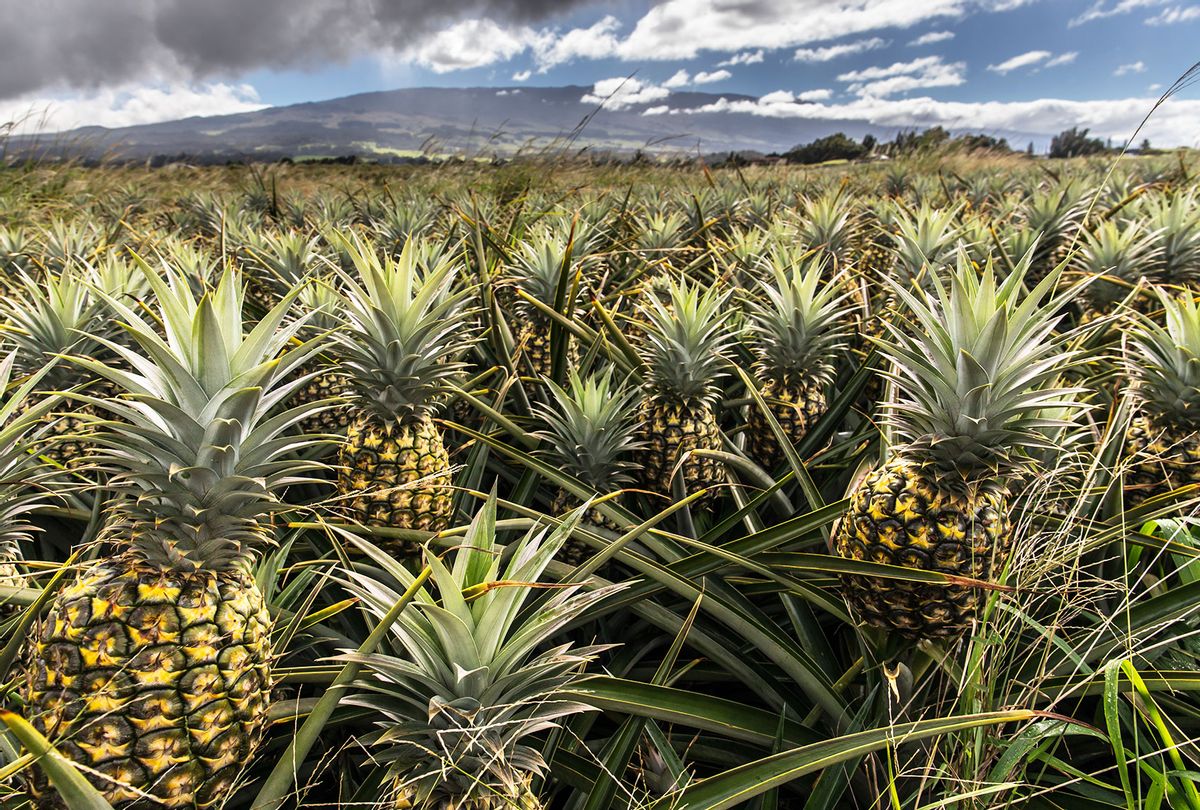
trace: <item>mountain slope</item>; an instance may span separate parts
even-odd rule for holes
[[[196,118],[115,129],[91,127],[37,139],[20,139],[9,147],[52,146],[86,157],[113,156],[130,159],[180,155],[205,158],[261,158],[356,155],[405,157],[420,154],[504,155],[546,148],[703,152],[735,150],[781,151],[839,128],[859,137],[870,128],[814,119],[781,119],[726,112],[644,115],[651,103],[613,110],[581,101],[590,88],[568,86],[504,88],[418,88],[361,94],[336,99],[271,108],[233,115]],[[676,92],[669,99],[672,110],[694,109],[721,99],[753,101],[748,95]],[[586,120],[586,125],[572,141],[569,136]]]

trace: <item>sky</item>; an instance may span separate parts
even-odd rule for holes
[[[1074,124],[1123,143],[1160,98],[1200,57],[1200,0],[627,0],[599,3],[586,0],[102,0],[0,0],[0,37],[0,125],[15,121],[19,131],[55,131],[83,125],[123,126],[200,115],[224,114],[379,90],[431,86],[581,86],[581,99],[612,107],[637,107],[649,115],[723,111],[915,128],[941,124],[950,128],[1051,134]],[[1200,87],[1186,86],[1158,108],[1141,134],[1159,146],[1200,145]],[[680,105],[678,93],[696,89],[722,97],[701,107]]]

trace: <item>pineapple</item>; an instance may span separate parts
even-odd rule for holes
[[[855,245],[859,243],[859,222],[854,212],[843,197],[843,188],[805,201],[804,214],[799,231],[800,241],[808,248],[830,259],[829,266],[837,270],[845,269],[851,262]]]
[[[636,389],[613,383],[612,370],[583,377],[573,370],[569,373],[567,389],[548,381],[552,405],[534,404],[535,414],[545,422],[546,429],[534,434],[550,445],[546,453],[562,471],[574,477],[598,494],[604,495],[632,483],[635,466],[628,456],[642,445],[636,439],[638,394]],[[592,554],[589,546],[569,539],[563,547],[563,560],[577,565]],[[552,504],[553,514],[561,514],[579,505],[577,499],[565,490],[559,490]],[[588,516],[589,523],[617,532],[621,528],[593,510]]]
[[[1141,407],[1127,434],[1127,448],[1135,463],[1127,479],[1126,498],[1130,506],[1184,486],[1200,484],[1200,301],[1189,291],[1172,297],[1160,288],[1154,288],[1166,321],[1162,325],[1147,316],[1137,316],[1126,345],[1126,362]]]
[[[1161,257],[1160,277],[1163,283],[1189,286],[1193,291],[1200,290],[1200,202],[1196,191],[1186,193],[1149,197],[1144,207],[1146,227],[1155,237]]]
[[[262,232],[258,244],[246,248],[248,277],[247,300],[264,311],[268,310],[282,297],[306,280],[320,260],[319,237],[308,237],[296,231],[278,233]]]
[[[438,532],[447,527],[451,516],[450,462],[442,434],[431,417],[449,393],[448,384],[462,379],[462,355],[476,341],[473,311],[467,306],[474,289],[454,286],[459,269],[453,255],[432,253],[418,236],[408,240],[398,258],[379,257],[369,240],[339,236],[340,248],[353,259],[359,279],[340,271],[339,309],[345,326],[333,335],[334,351],[347,375],[353,415],[339,453],[338,488],[354,520],[367,525]],[[388,546],[400,558],[419,552],[419,547],[398,539]]]
[[[47,490],[43,485],[54,470],[41,460],[34,450],[46,428],[43,418],[57,402],[53,397],[31,404],[27,401],[33,391],[41,385],[42,379],[55,361],[30,376],[19,387],[10,383],[17,355],[13,352],[0,361],[0,480],[0,585],[17,588],[24,586],[24,581],[16,566],[22,559],[21,544],[30,538],[33,528],[25,519],[28,514],[47,500]],[[0,617],[7,618],[9,607],[0,602]]]
[[[284,434],[305,411],[269,416],[303,381],[292,374],[316,348],[312,343],[286,349],[301,323],[282,325],[290,300],[283,301],[250,330],[244,331],[242,292],[235,273],[226,270],[215,288],[196,300],[185,277],[168,267],[165,280],[143,265],[154,289],[165,338],[159,337],[154,320],[114,300],[110,301],[135,349],[108,343],[134,370],[125,372],[89,358],[71,357],[71,361],[115,384],[130,397],[93,401],[113,416],[97,435],[97,461],[110,471],[111,499],[102,536],[116,551],[95,561],[55,596],[28,643],[22,693],[32,723],[76,764],[115,808],[212,808],[226,799],[266,727],[271,687],[271,617],[248,567],[262,545],[272,540],[268,518],[280,505],[277,493],[315,465],[283,457],[311,442]],[[29,783],[38,806],[59,806],[38,768]]]
[[[821,256],[810,257],[804,264],[789,264],[774,255],[767,260],[772,280],[760,282],[762,294],[747,298],[749,320],[748,339],[756,359],[755,372],[761,385],[761,393],[778,423],[793,445],[799,442],[827,409],[827,393],[834,374],[838,357],[846,351],[851,314],[846,305],[850,294],[840,274],[828,281],[821,279],[825,261]],[[761,410],[752,404],[749,414],[747,453],[765,466],[775,466],[783,457],[775,435]]]
[[[1156,280],[1160,265],[1161,250],[1155,243],[1155,235],[1147,232],[1139,222],[1134,221],[1123,226],[1111,220],[1103,221],[1093,232],[1086,234],[1070,262],[1072,273],[1094,279],[1080,294],[1084,321],[1086,322],[1110,313],[1142,283]],[[1134,302],[1135,307],[1144,307],[1148,299],[1140,298]]]
[[[530,784],[547,766],[529,736],[557,726],[559,720],[589,708],[561,694],[581,678],[580,670],[608,647],[580,647],[551,642],[570,622],[625,586],[611,585],[584,591],[579,584],[556,589],[546,602],[533,608],[530,603],[545,569],[575,526],[571,519],[552,533],[537,527],[512,546],[503,566],[495,537],[496,505],[492,498],[474,519],[448,567],[431,556],[432,584],[420,588],[411,607],[399,615],[379,653],[342,656],[365,666],[359,693],[344,700],[374,714],[378,730],[364,741],[379,750],[373,760],[384,763],[391,788],[390,806],[399,810],[540,810],[543,806]],[[389,612],[400,592],[365,574],[352,573],[350,589],[377,618]],[[400,567],[392,568],[401,590],[411,585],[413,576]]]
[[[301,434],[343,434],[351,421],[351,408],[346,404],[332,405],[331,400],[346,399],[349,394],[346,375],[335,358],[329,352],[329,341],[325,340],[327,350],[315,356],[302,372],[306,382],[296,393],[288,405],[294,407],[321,400],[331,406],[315,411],[298,423],[297,428]],[[306,316],[303,334],[314,337],[330,335],[338,326],[338,308],[341,300],[332,279],[313,278],[300,284],[296,289],[297,309]]]
[[[113,360],[113,354],[104,346],[104,339],[115,337],[109,310],[103,298],[96,294],[93,284],[101,280],[76,263],[60,273],[48,274],[41,281],[22,275],[11,295],[0,298],[0,315],[8,342],[15,346],[17,374],[30,374],[44,366],[48,360],[64,354],[81,354],[107,362]],[[89,416],[95,413],[93,406],[85,402],[63,403],[61,411],[44,417],[51,425],[58,440],[47,445],[44,452],[59,467],[77,470],[88,450]],[[86,367],[59,362],[43,377],[43,387],[55,391],[83,390],[102,395],[107,385]]]
[[[579,293],[577,288],[580,266],[576,258],[579,254],[578,246],[548,228],[537,232],[528,240],[521,243],[513,265],[513,282],[518,289],[545,305],[561,312],[570,312]],[[514,306],[521,323],[517,333],[517,348],[528,369],[537,378],[552,376],[554,351],[552,340],[556,331],[554,321],[542,311],[523,299],[516,299]],[[579,348],[570,335],[559,327],[558,331],[562,340],[566,341],[565,367],[576,367],[579,359]],[[567,289],[559,290],[564,268],[569,268],[565,282]]]
[[[718,383],[729,360],[727,355],[734,335],[729,323],[733,311],[725,306],[730,296],[713,286],[701,291],[701,286],[683,279],[667,283],[666,297],[651,293],[642,308],[647,334],[639,349],[645,368],[644,396],[639,408],[641,450],[637,454],[645,487],[670,496],[678,462],[682,459],[682,480],[687,489],[710,487],[725,481],[723,466],[716,460],[689,455],[693,450],[720,450],[722,443],[714,406],[721,392]]]
[[[895,369],[890,375],[902,392],[887,410],[887,423],[895,435],[888,459],[852,489],[848,511],[835,529],[832,546],[838,556],[989,581],[1004,568],[1011,546],[1010,487],[1030,463],[1027,451],[1046,446],[1047,429],[1064,424],[1046,412],[1073,413],[1075,390],[1056,387],[1057,377],[1072,358],[1054,329],[1066,296],[1048,299],[1059,278],[1053,273],[1027,294],[1021,285],[1029,267],[1030,253],[1003,283],[997,283],[990,263],[980,277],[963,252],[946,281],[930,273],[931,291],[911,291],[897,282],[893,288],[915,330],[888,323],[889,339],[875,341]],[[910,638],[955,636],[971,625],[982,599],[980,590],[968,585],[935,585],[859,575],[843,576],[845,595],[857,614],[868,623]]]

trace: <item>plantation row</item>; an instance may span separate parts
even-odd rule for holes
[[[1102,163],[1029,164],[968,158],[787,173],[563,169],[558,189],[512,170],[291,169],[229,189],[229,169],[154,175],[127,170],[9,169],[0,188],[3,361],[0,365],[0,667],[5,674],[0,800],[7,806],[90,808],[223,807],[559,808],[1138,807],[1200,807],[1193,780],[1200,586],[1200,190],[1183,156]]]

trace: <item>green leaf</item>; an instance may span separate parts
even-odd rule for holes
[[[56,750],[49,741],[20,715],[6,710],[0,710],[0,719],[27,749],[36,757],[36,766],[41,767],[68,810],[114,810],[102,795],[84,777],[73,763]]]

